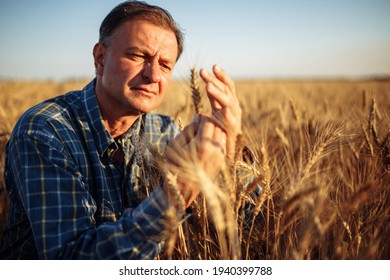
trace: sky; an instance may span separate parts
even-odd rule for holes
[[[185,33],[185,51],[176,66],[172,77],[180,79],[188,77],[190,68],[194,66],[209,69],[215,64],[220,64],[234,79],[275,78],[336,77],[351,78],[376,75],[390,75],[390,0],[202,0],[183,1],[175,0],[151,0],[147,3],[158,5],[169,11]],[[98,38],[98,31],[101,21],[111,9],[122,1],[108,0],[0,0],[0,78],[21,79],[59,79],[94,77],[92,49]]]

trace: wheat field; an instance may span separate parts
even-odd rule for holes
[[[164,251],[159,258],[186,259],[390,259],[390,195],[390,80],[341,80],[268,80],[236,81],[236,87],[243,111],[244,132],[239,141],[236,158],[221,172],[216,181],[209,180],[200,170],[196,175],[207,188],[203,188],[201,194],[191,207],[192,214],[177,230],[171,234]],[[0,231],[5,227],[8,202],[3,183],[4,149],[15,122],[26,109],[41,101],[70,90],[82,88],[89,80],[61,82],[17,81],[0,81]],[[158,112],[172,115],[182,127],[191,120],[195,111],[191,96],[191,85],[189,81],[173,81],[165,100]],[[254,195],[253,190],[260,186],[262,190],[259,195]],[[208,105],[204,97],[201,105],[207,110]]]

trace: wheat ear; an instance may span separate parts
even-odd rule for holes
[[[195,67],[191,68],[191,83],[192,101],[195,108],[195,112],[196,114],[200,114],[202,111],[202,105],[201,100],[202,102],[202,96],[200,90],[199,84],[197,71]]]

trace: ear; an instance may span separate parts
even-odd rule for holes
[[[106,50],[106,46],[101,43],[96,43],[93,49],[93,53],[95,69],[96,75],[100,75],[100,77],[103,73]]]

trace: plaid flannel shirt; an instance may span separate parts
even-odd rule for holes
[[[153,259],[159,252],[164,236],[162,235],[168,202],[161,188],[161,177],[151,154],[153,150],[162,154],[168,141],[178,134],[178,128],[169,117],[150,113],[142,115],[127,133],[118,141],[114,140],[104,126],[95,95],[94,80],[80,91],[74,91],[39,104],[26,112],[17,123],[6,148],[5,183],[11,199],[9,225],[4,236],[5,240],[1,254],[4,259]],[[123,149],[125,159],[121,162],[116,162],[112,157],[118,149]]]

